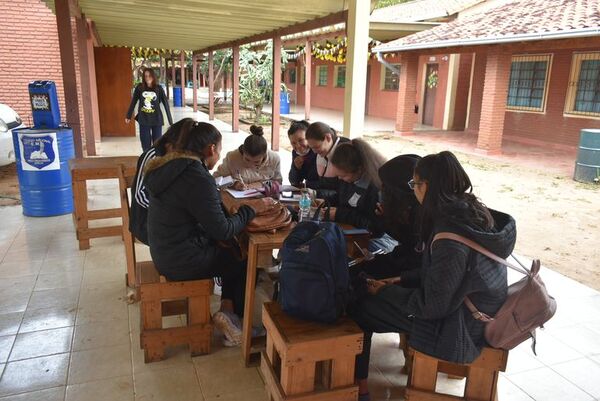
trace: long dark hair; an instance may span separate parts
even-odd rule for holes
[[[198,157],[202,159],[205,148],[210,145],[216,145],[221,142],[222,136],[218,129],[211,124],[204,122],[198,122],[190,118],[186,118],[182,124],[180,130],[179,137],[174,146],[173,150],[179,152],[190,154]]]
[[[287,132],[288,136],[290,136],[301,130],[306,132],[308,129],[310,124],[305,120],[301,120],[297,121],[293,121],[290,126],[290,127]]]
[[[309,125],[306,131],[306,138],[309,139],[322,141],[326,138],[326,134],[330,134],[332,138],[333,142],[335,142],[337,138],[337,134],[335,130],[328,125],[322,122],[316,122]]]
[[[379,152],[374,149],[365,141],[361,139],[354,139],[349,142],[339,144],[335,149],[334,153],[331,159],[331,163],[338,168],[346,172],[354,174],[361,172],[379,189],[381,189],[381,181],[378,172],[379,168],[387,161]]]
[[[141,85],[143,89],[150,89],[154,90],[156,88],[157,84],[157,79],[154,70],[150,68],[144,68],[142,72],[142,80]],[[152,85],[148,86],[146,82],[145,77],[147,71],[150,75],[152,79]]]
[[[432,154],[420,159],[415,168],[415,175],[419,180],[427,182],[427,188],[423,203],[421,223],[421,238],[426,242],[433,233],[434,222],[438,219],[446,217],[453,217],[467,224],[488,231],[494,226],[494,220],[486,206],[472,193],[472,184],[467,174],[453,153],[446,151],[436,154]]]
[[[246,138],[243,144],[239,147],[239,151],[244,154],[254,157],[267,154],[267,143],[264,137],[264,132],[262,126],[252,125],[250,128],[251,135]]]
[[[174,147],[179,139],[181,132],[182,128],[185,124],[191,122],[195,121],[191,118],[184,118],[171,125],[168,129],[159,139],[154,146],[157,151],[158,155],[163,155],[167,153],[167,145],[169,144]]]

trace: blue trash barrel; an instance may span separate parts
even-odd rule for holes
[[[72,128],[40,129],[23,128],[13,130],[13,141],[15,152],[16,164],[24,215],[39,217],[60,215],[72,213],[73,209],[72,181],[68,163],[75,155]]]
[[[56,86],[53,81],[31,81],[28,86],[34,127],[43,128],[58,128],[61,121]]]
[[[174,87],[173,90],[173,103],[174,107],[182,107],[182,91],[181,87]]]
[[[287,92],[281,92],[280,95],[280,114],[289,114],[290,112],[289,93]]]
[[[600,129],[582,129],[580,135],[580,141],[577,159],[575,167],[574,180],[581,182],[596,182],[600,181]]]

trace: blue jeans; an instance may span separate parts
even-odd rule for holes
[[[162,126],[152,126],[140,125],[139,127],[140,135],[140,139],[143,150],[144,151],[148,150],[153,144],[155,144],[162,135]]]

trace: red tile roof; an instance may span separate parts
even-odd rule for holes
[[[576,36],[600,36],[600,0],[516,0],[478,14],[461,17],[446,24],[380,45],[374,50],[384,52],[413,50],[431,48],[499,43],[505,42],[564,38]]]
[[[480,3],[486,0],[414,0],[407,2],[374,10],[371,16],[371,22],[411,22],[437,20],[453,15]]]

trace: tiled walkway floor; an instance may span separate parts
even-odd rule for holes
[[[166,361],[145,365],[139,345],[139,309],[137,304],[128,305],[124,281],[125,261],[123,243],[117,238],[96,239],[88,251],[78,251],[71,215],[46,218],[25,218],[20,207],[0,208],[0,401],[65,400],[105,401],[138,400],[182,401],[193,400],[267,400],[257,368],[243,368],[239,349],[222,348],[216,339],[213,354],[191,359],[185,349],[175,349]],[[559,307],[557,315],[539,335],[536,358],[525,343],[510,353],[508,371],[500,379],[500,401],[538,400],[567,400],[572,401],[600,399],[600,293],[551,271],[542,270],[550,292],[558,298]],[[395,333],[375,336],[370,378],[373,400],[401,400],[406,377],[399,373],[403,360]],[[90,200],[92,207],[117,207],[116,182],[106,181],[92,184]],[[138,151],[137,138],[102,143],[102,154],[132,154]],[[219,122],[226,149],[232,149],[239,143],[240,135],[227,133],[227,126]],[[439,386],[450,393],[459,391],[464,382],[440,377]],[[282,165],[289,165],[289,155],[283,154]],[[140,254],[147,254],[147,249],[140,249]]]

